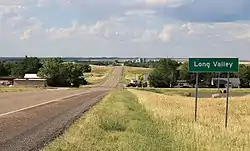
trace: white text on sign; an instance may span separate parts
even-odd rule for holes
[[[226,68],[224,67],[228,68],[232,68],[233,64],[233,63],[223,61],[221,62],[216,61],[214,62],[213,60],[212,65],[213,67]],[[211,66],[210,62],[198,62],[194,61],[194,67],[205,67],[210,68]]]

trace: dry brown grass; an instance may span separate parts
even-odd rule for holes
[[[238,64],[250,65],[250,62],[241,62]]]
[[[194,97],[189,98],[176,95],[168,96],[170,95],[159,94],[145,91],[131,90],[130,91],[137,95],[139,101],[154,118],[161,126],[163,131],[169,135],[174,140],[173,147],[174,150],[192,150],[227,151],[250,150],[250,96],[238,97],[234,97],[230,98],[229,109],[229,126],[226,131],[224,127],[225,109],[225,99],[215,99],[209,98],[199,99],[198,106],[198,123],[194,124]]]
[[[12,87],[4,86],[0,86],[0,93],[11,92],[17,92],[26,91],[30,91],[43,90],[43,88],[39,88],[29,87]]]
[[[84,74],[86,79],[90,84],[94,84],[102,82],[106,78],[111,74],[113,67],[109,66],[99,66],[91,65],[92,71],[90,73],[86,73]]]

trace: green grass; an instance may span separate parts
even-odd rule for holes
[[[172,145],[173,145],[172,138],[170,138],[164,133],[164,129],[158,126],[158,123],[154,121],[142,105],[138,103],[136,96],[126,90],[118,90],[113,92],[107,96],[98,104],[83,116],[80,120],[75,123],[67,130],[65,134],[51,143],[42,150],[45,151],[125,151],[157,151],[170,150]]]

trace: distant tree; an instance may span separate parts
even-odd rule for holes
[[[84,71],[83,66],[82,64],[66,63],[65,64],[61,64],[60,69],[59,71],[65,81],[66,85],[70,85],[72,84],[77,87],[81,85],[86,84],[86,80],[85,82],[83,72]]]
[[[158,64],[158,65],[151,73],[149,77],[149,81],[151,86],[156,87],[170,87],[175,83],[177,79],[176,74],[177,76],[177,69],[179,65],[178,62],[175,61],[170,59],[161,59]]]
[[[138,78],[139,84],[139,86],[143,86],[142,85],[144,81],[144,79],[143,74],[140,74]]]
[[[39,70],[38,74],[39,76],[47,79],[47,82],[49,86],[61,86],[65,85],[63,77],[60,72],[60,67],[63,62],[64,61],[60,58],[49,58],[44,60],[42,68]]]
[[[11,71],[11,75],[15,76],[19,78],[23,78],[25,74],[25,70],[23,62],[15,62]]]
[[[22,60],[18,62],[14,62],[16,63],[14,64],[12,69],[11,74],[20,78],[25,77],[23,76],[27,73],[37,73],[41,67],[43,65],[39,62],[41,61],[36,57],[30,57],[24,56],[26,57]]]
[[[25,73],[37,73],[42,66],[41,62],[40,61],[37,57],[30,57],[24,56],[26,57],[22,60],[24,67]]]
[[[84,64],[82,65],[83,67],[83,72],[87,73],[92,71],[91,66],[88,64]]]
[[[187,82],[191,84],[195,84],[195,73],[190,73],[188,70],[188,62],[184,62],[181,66],[180,68],[179,75],[179,79],[182,80],[186,80]]]
[[[41,69],[39,70],[38,75],[48,80],[48,85],[51,86],[71,86],[71,83],[72,85],[77,87],[83,84],[87,84],[87,82],[84,78],[83,71],[84,71],[84,67],[82,64],[78,63],[70,63],[72,62],[67,63],[63,63],[62,59],[58,58],[50,58],[45,60]]]
[[[125,61],[124,64],[124,66],[138,67],[149,68],[153,68],[157,67],[158,63],[158,61],[150,61],[141,63],[139,62]]]
[[[7,61],[9,62],[4,62],[4,67],[7,73],[7,75],[11,75],[12,71],[12,70],[14,67],[16,63],[15,62]]]
[[[8,72],[4,65],[4,62],[0,62],[0,76],[8,76]]]
[[[244,65],[240,65],[239,72],[235,74],[236,76],[240,78],[241,84],[240,86],[243,87],[249,87],[250,77],[250,66]]]

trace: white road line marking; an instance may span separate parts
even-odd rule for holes
[[[76,94],[75,94],[68,96],[57,99],[52,100],[38,104],[23,108],[8,112],[1,114],[0,113],[0,117],[1,117],[11,114],[19,112],[33,108],[44,105],[51,103],[60,101],[66,99],[71,98],[77,96],[79,96],[86,93],[94,92],[96,91],[86,91],[88,92],[83,92]]]

